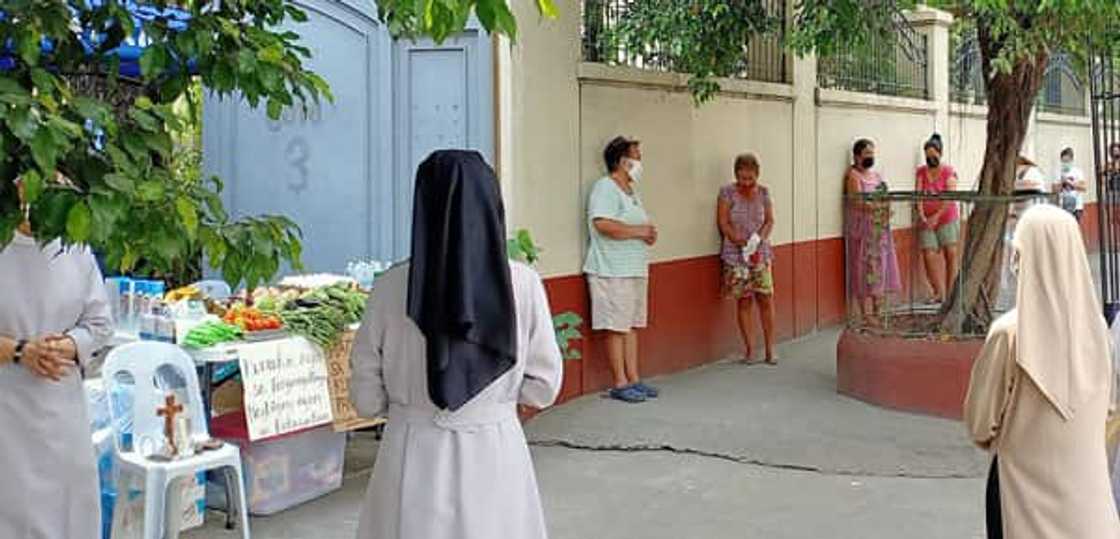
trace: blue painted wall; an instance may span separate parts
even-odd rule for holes
[[[394,41],[376,21],[370,3],[319,0],[302,4],[311,20],[293,27],[313,53],[309,66],[330,82],[336,102],[322,104],[306,116],[293,109],[278,122],[270,121],[262,110],[252,111],[240,100],[208,98],[204,114],[203,140],[206,169],[226,181],[225,200],[234,216],[283,213],[297,222],[305,233],[304,261],[308,271],[344,272],[348,261],[355,258],[397,260],[408,257],[413,183],[416,166],[433,150],[445,148],[474,148],[493,160],[493,88],[491,40],[476,28],[438,45],[428,41]]]

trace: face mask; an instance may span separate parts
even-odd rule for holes
[[[1061,168],[1063,173],[1067,173],[1071,172],[1072,168],[1072,163],[1068,162],[1063,162]]]
[[[926,163],[929,168],[937,168],[940,163],[939,158],[935,157],[926,157]]]
[[[643,174],[643,166],[641,161],[637,160],[630,160],[630,166],[628,172],[631,179],[636,182],[640,182]]]
[[[875,163],[875,159],[873,157],[864,158],[860,163],[860,164],[863,169],[868,170],[873,167]]]
[[[1020,266],[1020,257],[1016,251],[1011,258],[1010,263],[1010,271],[1013,276],[1017,278],[1019,276]]]

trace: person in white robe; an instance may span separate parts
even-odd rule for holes
[[[561,385],[562,361],[542,280],[530,267],[506,259],[504,218],[496,176],[476,152],[435,152],[419,169],[416,192],[411,262],[394,268],[377,280],[352,352],[351,397],[358,412],[366,418],[387,415],[388,421],[359,520],[358,539],[546,539],[546,526],[531,458],[518,415],[518,404],[542,409],[554,403]]]
[[[974,367],[965,404],[965,421],[973,442],[994,454],[989,486],[989,537],[1015,539],[1120,539],[1120,523],[1109,483],[1104,431],[1111,401],[1113,375],[1108,333],[1079,228],[1072,216],[1054,205],[1035,205],[1021,216],[1014,238],[1013,270],[1017,275],[1017,307],[995,321]]]
[[[42,247],[31,236],[30,225],[24,221],[11,243],[0,252],[0,443],[0,539],[99,539],[101,524],[97,471],[80,371],[111,338],[113,325],[102,276],[89,249],[75,246],[63,248],[57,240]]]

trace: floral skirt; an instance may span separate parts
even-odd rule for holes
[[[772,296],[774,289],[771,263],[767,262],[751,268],[745,265],[731,265],[725,264],[723,268],[722,290],[725,297],[738,299],[751,298],[758,296]]]

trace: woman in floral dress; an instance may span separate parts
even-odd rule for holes
[[[853,147],[853,162],[845,176],[845,189],[846,197],[845,223],[847,282],[849,297],[858,303],[863,324],[877,326],[881,324],[880,314],[888,295],[901,291],[901,282],[895,247],[890,226],[891,210],[886,203],[872,203],[854,195],[887,190],[887,185],[879,173],[873,170],[875,162],[875,144],[869,140],[860,138]]]
[[[720,191],[717,208],[717,222],[722,235],[723,289],[725,295],[738,301],[738,324],[746,348],[745,362],[753,362],[752,332],[754,323],[753,313],[756,303],[763,329],[766,362],[772,365],[778,362],[773,349],[774,321],[772,264],[773,254],[770,243],[770,237],[774,224],[773,210],[768,189],[759,183],[760,165],[758,158],[752,154],[744,154],[737,157],[734,168],[736,182],[725,186]]]

